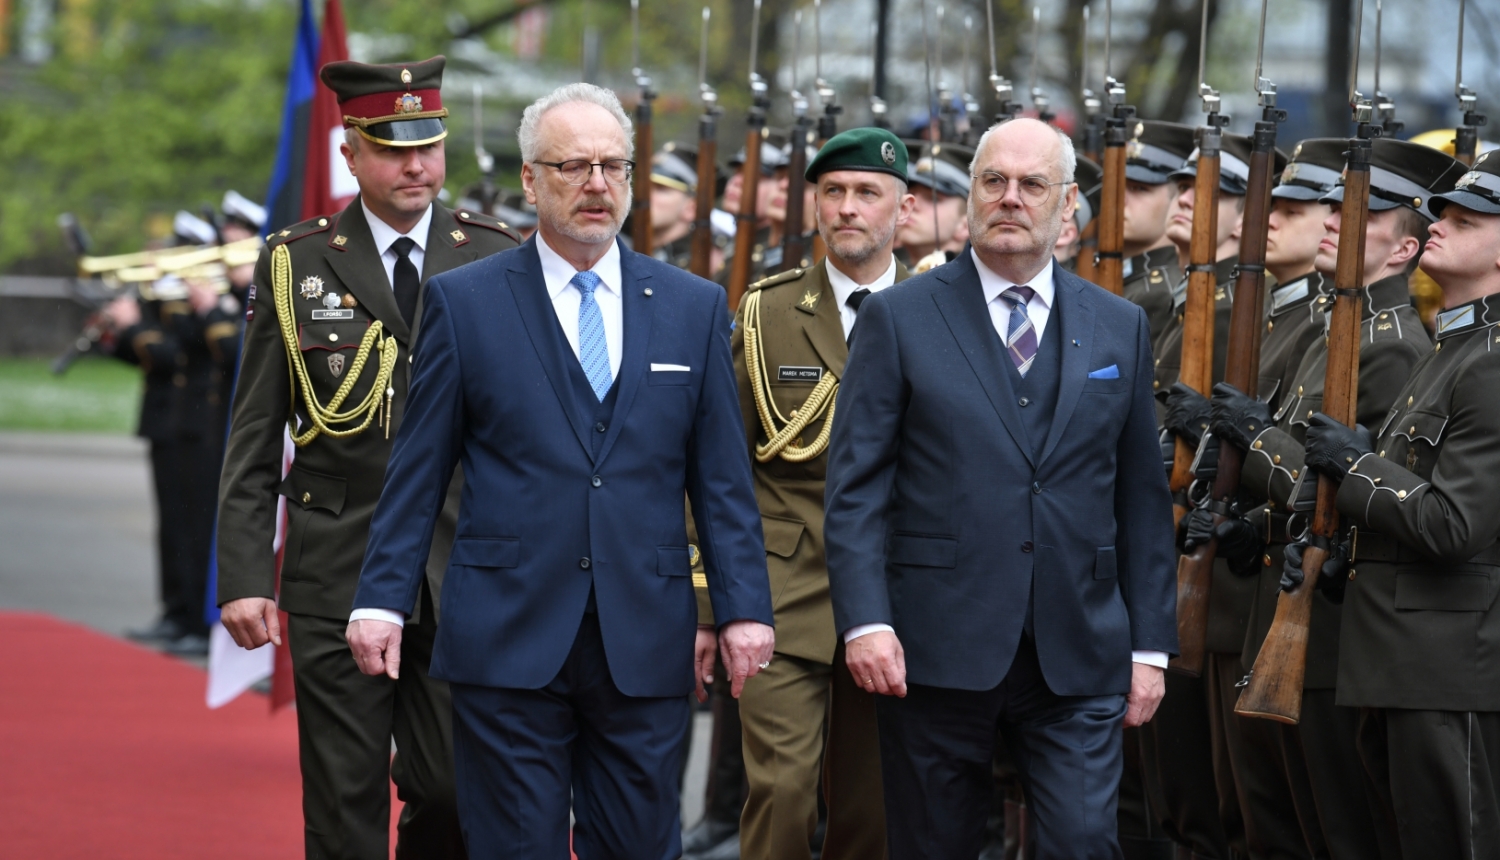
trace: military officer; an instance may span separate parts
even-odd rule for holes
[[[907,181],[915,200],[912,215],[897,232],[897,257],[909,268],[939,250],[948,261],[963,248],[968,239],[966,212],[971,180],[969,170],[974,153],[972,148],[952,143],[934,143],[922,140],[907,140]]]
[[[696,165],[697,155],[694,150],[669,142],[653,156],[651,164],[651,180],[652,256],[685,270],[690,266],[692,229],[694,221],[698,180]]]
[[[1177,184],[1169,178],[1183,163],[1194,149],[1194,129],[1186,125],[1141,119],[1133,124],[1127,148],[1123,243],[1124,267],[1124,297],[1146,310],[1154,344],[1173,316],[1173,291],[1182,281],[1184,274],[1178,259],[1178,248],[1166,234],[1168,212],[1177,194]]]
[[[1406,277],[1415,268],[1431,217],[1428,201],[1431,195],[1448,190],[1462,170],[1452,158],[1424,146],[1380,138],[1374,144],[1369,219],[1365,240],[1363,316],[1358,399],[1359,420],[1373,424],[1383,417],[1413,367],[1430,342],[1410,301]],[[1303,821],[1311,843],[1320,835],[1332,857],[1391,856],[1390,819],[1361,792],[1351,791],[1363,769],[1358,760],[1355,711],[1334,704],[1339,655],[1340,606],[1322,593],[1313,597],[1301,722],[1294,731],[1282,730],[1303,758],[1302,770],[1313,794],[1299,805],[1299,814],[1315,807],[1316,815]],[[1255,498],[1269,502],[1263,518],[1251,517],[1254,526],[1264,523],[1266,548],[1261,560],[1279,583],[1289,535],[1286,501],[1303,467],[1302,441],[1310,421],[1320,408],[1327,365],[1327,339],[1315,335],[1272,407],[1223,386],[1216,393],[1214,431],[1217,436],[1246,450],[1241,485]],[[1319,200],[1333,206],[1313,264],[1328,285],[1336,268],[1343,190],[1338,184]],[[1257,586],[1241,669],[1251,667],[1274,613],[1276,596],[1263,581]],[[1337,177],[1312,171],[1313,158],[1342,167],[1343,139],[1303,144],[1304,166],[1294,172],[1294,183],[1310,173],[1325,183]],[[1332,302],[1313,300],[1312,310],[1322,319]],[[1304,782],[1291,761],[1293,783]],[[1326,320],[1318,319],[1318,332],[1326,331]]]
[[[1332,575],[1325,591],[1345,597],[1338,667],[1338,705],[1359,709],[1358,750],[1382,805],[1394,815],[1403,857],[1500,857],[1500,775],[1495,768],[1500,741],[1500,672],[1490,654],[1500,623],[1494,597],[1500,577],[1500,499],[1493,480],[1500,471],[1500,327],[1500,158],[1482,156],[1451,190],[1427,202],[1435,217],[1421,264],[1443,290],[1445,308],[1436,317],[1436,345],[1420,360],[1379,421],[1374,438],[1315,413],[1307,428],[1306,466],[1341,482],[1336,507],[1351,526],[1352,561]],[[1405,189],[1414,201],[1423,190]]]
[[[817,819],[820,766],[828,817],[822,856],[830,860],[884,858],[886,837],[873,697],[851,679],[833,619],[822,531],[826,452],[838,389],[860,305],[866,297],[904,279],[908,272],[892,255],[895,232],[914,208],[907,186],[906,149],[888,130],[859,127],[832,137],[806,169],[806,180],[816,187],[817,221],[828,255],[809,269],[796,268],[754,284],[744,300],[732,340],[749,449],[764,527],[778,634],[776,659],[747,685],[740,701],[749,794],[742,818],[741,855],[756,858],[806,858]]]
[[[277,609],[288,613],[287,638],[295,674],[307,857],[386,858],[390,823],[390,780],[405,803],[398,828],[398,857],[461,857],[464,852],[454,801],[450,699],[446,686],[428,676],[441,581],[456,522],[458,476],[440,517],[417,609],[404,629],[402,670],[387,677],[364,676],[350,658],[345,634],[372,516],[407,393],[423,279],[517,244],[500,222],[477,213],[451,210],[434,201],[444,181],[445,116],[439,89],[445,60],[439,56],[419,63],[383,65],[337,62],[323,67],[320,77],[337,95],[346,129],[342,152],[361,193],[345,210],[272,233],[255,271],[219,506],[219,597],[224,625],[243,648],[283,641]],[[278,497],[286,501],[287,525],[279,588],[272,546]],[[295,459],[284,478],[281,467],[284,434],[296,444]]]

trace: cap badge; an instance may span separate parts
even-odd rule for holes
[[[880,151],[881,157],[884,163],[888,166],[893,166],[896,160],[896,155],[894,147],[888,140],[881,143]]]
[[[1296,179],[1300,171],[1300,164],[1294,162],[1287,165],[1282,174],[1282,183],[1288,183]]]
[[[395,114],[404,114],[417,113],[423,111],[422,101],[421,97],[408,93],[404,93],[397,98],[394,109]]]
[[[1143,122],[1137,122],[1133,130],[1132,138],[1137,140],[1144,134],[1145,128]]]
[[[1299,157],[1302,150],[1302,143],[1299,142],[1294,149],[1292,156],[1293,160]]]
[[[1466,188],[1479,180],[1480,176],[1479,172],[1475,171],[1470,171],[1462,176],[1457,182],[1454,190]]]
[[[1127,158],[1134,159],[1140,158],[1144,152],[1144,144],[1136,138],[1126,143],[1126,150]]]
[[[400,76],[402,83],[408,86],[412,83],[413,79],[412,75],[408,69],[402,69]]]
[[[323,282],[320,277],[310,275],[303,279],[299,286],[300,294],[304,299],[313,300],[320,298],[323,294]]]
[[[339,308],[341,301],[339,294],[332,292],[328,292],[323,298],[323,303],[326,309],[333,310]]]

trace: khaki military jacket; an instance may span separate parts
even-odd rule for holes
[[[837,643],[824,550],[824,496],[827,462],[825,422],[831,413],[848,354],[838,300],[827,278],[826,260],[806,269],[794,269],[752,285],[738,314],[731,342],[757,498],[761,512],[777,633],[777,652],[823,663],[831,663]],[[766,459],[771,438],[756,399],[760,399],[777,431],[814,397],[826,400],[828,406],[779,453]],[[802,462],[789,461],[817,450],[819,438],[825,440],[821,452]],[[896,281],[909,277],[906,267],[896,263]]]
[[[1184,276],[1181,270],[1175,246],[1169,245],[1129,258],[1130,274],[1123,279],[1123,297],[1146,310],[1151,341],[1155,343],[1174,316],[1173,287],[1182,282]]]
[[[1174,286],[1172,314],[1159,336],[1153,343],[1155,374],[1153,385],[1160,409],[1158,416],[1159,424],[1164,415],[1164,398],[1180,377],[1184,314],[1186,301],[1187,279],[1184,275]],[[1233,256],[1218,262],[1215,267],[1215,286],[1213,362],[1212,379],[1217,382],[1223,379],[1227,357],[1228,334],[1234,287],[1234,275],[1239,257]]]
[[[1257,437],[1244,458],[1240,485],[1255,498],[1268,501],[1267,534],[1270,544],[1288,544],[1286,504],[1303,467],[1305,431],[1312,414],[1321,411],[1327,363],[1327,337],[1314,337],[1281,397],[1274,417],[1276,424]],[[1420,357],[1431,349],[1431,342],[1409,300],[1405,276],[1384,279],[1366,287],[1362,310],[1357,409],[1358,423],[1378,427]],[[1341,607],[1330,602],[1320,593],[1314,596],[1310,626],[1305,689],[1331,689],[1337,680]],[[1252,612],[1253,620],[1247,633],[1246,663],[1252,662],[1275,614],[1275,593],[1262,590]],[[1318,309],[1331,307],[1331,300],[1315,301],[1313,313],[1322,318],[1319,331],[1326,331],[1327,312]],[[1273,563],[1262,576],[1279,579],[1280,572]]]
[[[1490,296],[1438,314],[1436,346],[1416,366],[1378,428],[1374,454],[1361,457],[1344,480],[1337,496],[1338,511],[1353,524],[1353,568],[1344,606],[1337,700],[1340,705],[1458,711],[1500,711],[1500,543],[1500,345],[1500,296]]]
[[[358,197],[341,214],[304,222],[271,235],[257,264],[248,303],[243,354],[221,484],[218,535],[218,601],[278,595],[273,549],[278,496],[286,498],[287,522],[279,596],[280,607],[289,612],[338,619],[348,618],[360,572],[371,518],[383,486],[386,465],[404,408],[414,336],[401,314]],[[474,212],[454,212],[434,202],[421,277],[425,279],[519,244],[500,221]],[[349,412],[367,399],[386,351],[395,351],[386,395],[374,391],[380,411],[360,430],[364,418],[329,426],[343,437],[323,432],[296,449],[290,473],[282,479],[283,435],[289,424],[294,436],[313,428],[306,388],[329,409],[341,388],[350,386],[338,409]],[[459,479],[455,481],[435,532],[427,575],[436,597],[456,524]],[[284,322],[277,304],[272,262],[283,246],[290,263],[288,283],[292,318]],[[301,369],[289,359],[287,330]]]

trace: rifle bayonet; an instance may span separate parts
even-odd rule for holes
[[[998,73],[996,54],[993,9],[994,0],[985,0],[986,6],[990,68],[988,79],[998,104],[994,122],[998,123],[1014,118],[1022,109],[1022,105],[1013,101],[1014,93],[1013,84],[1006,78]]]
[[[477,165],[481,175],[478,192],[479,208],[484,214],[493,216],[500,193],[493,183],[494,167],[494,157],[485,147],[483,143],[482,99],[483,93],[481,83],[475,82],[472,87],[472,101],[474,132],[474,149]]]
[[[875,84],[879,71],[877,65],[878,60],[879,20],[871,22],[872,50],[872,70],[870,79],[871,85],[869,97],[870,109],[872,117],[872,125],[879,128],[888,129],[890,124],[887,115],[888,107],[885,101],[876,93]]]
[[[1383,136],[1394,136],[1404,128],[1404,123],[1395,120],[1396,107],[1392,98],[1382,91],[1380,80],[1382,61],[1382,34],[1383,0],[1376,0],[1375,56],[1374,61],[1374,116],[1380,125]]]
[[[1477,157],[1478,143],[1478,127],[1485,125],[1488,117],[1477,112],[1477,93],[1463,83],[1463,49],[1466,0],[1460,0],[1456,57],[1455,88],[1454,92],[1462,118],[1461,125],[1457,128],[1454,141],[1456,159],[1471,167]]]
[[[769,105],[769,87],[758,71],[758,36],[762,0],[754,0],[751,34],[751,49],[748,79],[751,101],[747,114],[745,144],[745,160],[741,168],[741,198],[736,220],[735,250],[727,286],[728,302],[731,310],[736,310],[749,285],[751,260],[758,223],[757,201],[761,164],[761,146],[766,134],[766,116]]]
[[[1030,98],[1040,120],[1044,122],[1051,123],[1055,116],[1050,109],[1050,102],[1038,85],[1038,71],[1040,40],[1040,6],[1033,6],[1032,13],[1032,53],[1030,67]]]
[[[836,91],[822,75],[821,62],[821,0],[814,0],[815,72],[815,87],[823,112],[818,123],[818,137],[820,144],[837,134],[837,118],[843,111],[843,107],[839,105]]]
[[[709,29],[711,14],[709,7],[705,6],[702,11],[699,75],[699,94],[702,106],[699,125],[697,164],[697,182],[694,224],[691,246],[690,271],[704,279],[712,278],[712,254],[713,244],[712,217],[717,180],[716,154],[717,140],[717,117],[721,112],[716,91],[709,85],[706,78]]]
[[[635,171],[632,204],[632,242],[634,250],[648,255],[652,253],[653,233],[651,210],[651,175],[650,164],[654,151],[652,123],[652,103],[656,95],[650,78],[643,72],[640,62],[640,41],[639,0],[631,0],[632,26],[632,73],[639,90],[639,98],[635,111],[635,151],[637,161],[645,164],[645,169]]]

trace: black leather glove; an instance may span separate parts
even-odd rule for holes
[[[1208,543],[1214,536],[1213,514],[1205,508],[1194,508],[1185,515],[1179,525],[1179,545],[1183,553],[1187,554]]]
[[[1350,556],[1348,542],[1340,542],[1332,547],[1328,558],[1321,567],[1316,587],[1333,604],[1342,604],[1349,579],[1350,567]]]
[[[1194,448],[1198,445],[1204,432],[1208,430],[1211,420],[1211,406],[1209,400],[1182,382],[1173,385],[1166,399],[1166,411],[1163,425]]]
[[[1214,528],[1218,556],[1226,561],[1232,573],[1243,577],[1254,576],[1260,568],[1265,545],[1263,531],[1257,524],[1241,517],[1231,516]]]
[[[1244,450],[1248,450],[1257,436],[1272,424],[1272,414],[1268,405],[1239,391],[1226,383],[1220,382],[1213,386],[1211,404],[1211,425],[1214,435],[1231,443]]]
[[[1289,592],[1294,590],[1304,582],[1305,578],[1302,568],[1303,552],[1308,544],[1299,541],[1285,546],[1284,559],[1282,575],[1280,581],[1280,590]]]
[[[1364,455],[1373,452],[1369,431],[1361,425],[1350,428],[1322,413],[1316,413],[1310,420],[1306,435],[1305,454],[1305,463],[1307,467],[1341,481],[1346,476],[1348,469]]]
[[[1169,480],[1174,469],[1176,449],[1175,438],[1170,431],[1164,429],[1159,432],[1159,447],[1163,462],[1165,472]]]

